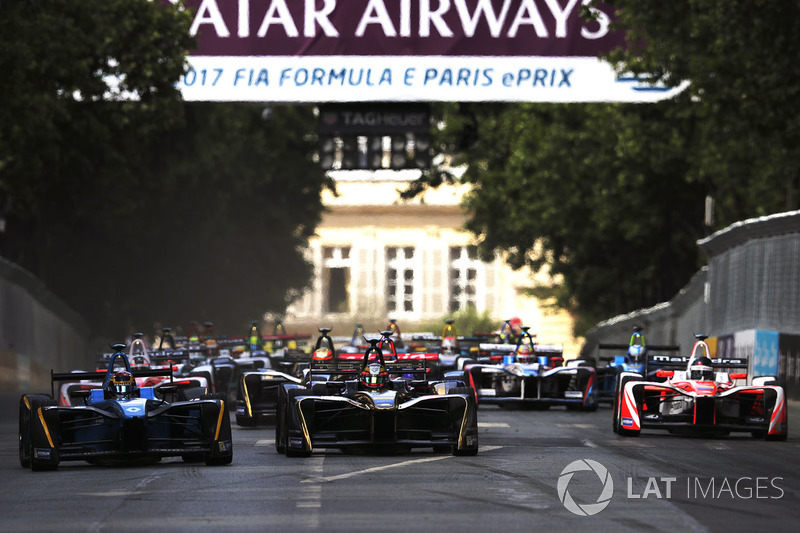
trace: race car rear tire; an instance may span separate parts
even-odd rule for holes
[[[58,452],[57,448],[51,448],[45,430],[37,414],[39,407],[57,406],[57,401],[47,396],[38,396],[28,397],[31,407],[30,411],[31,415],[30,420],[30,467],[32,471],[45,471],[57,469],[59,461]],[[45,460],[39,460],[35,451],[38,448],[50,448],[50,458]]]

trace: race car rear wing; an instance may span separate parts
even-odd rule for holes
[[[660,355],[656,354],[654,355],[648,355],[647,363],[649,367],[668,369],[676,368],[681,369],[685,369],[690,360],[690,357],[684,356],[678,356]],[[748,368],[748,360],[745,358],[713,358],[711,359],[715,369],[727,369]]]
[[[648,345],[645,346],[648,352],[680,352],[680,345]],[[600,343],[598,346],[598,350],[620,350],[626,353],[630,346],[630,344]],[[615,356],[598,355],[598,360],[605,361],[613,361]]]
[[[80,372],[56,373],[51,370],[51,397],[55,398],[55,388],[54,384],[57,382],[76,381],[92,381],[103,382],[108,374],[107,370],[92,372]],[[157,369],[146,369],[132,370],[131,373],[134,378],[143,377],[165,376],[170,378],[171,382],[173,378],[172,367]]]
[[[349,376],[354,379],[358,377],[362,369],[362,363],[357,361],[341,361],[337,362],[314,362],[309,372],[311,376],[320,375],[328,375]],[[394,362],[386,362],[385,366],[389,375],[400,375],[425,376],[427,371],[426,366],[426,361],[423,359],[411,359]]]
[[[517,344],[499,343],[480,343],[479,348],[483,351],[493,351],[514,352],[517,348]],[[544,344],[536,343],[532,345],[533,353],[541,353],[558,354],[563,353],[563,345],[559,344]]]

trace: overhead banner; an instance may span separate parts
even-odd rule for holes
[[[624,43],[622,34],[610,31],[610,11],[593,8],[594,20],[583,20],[580,6],[590,0],[166,0],[181,3],[194,14],[190,31],[197,39],[197,49],[189,54],[191,69],[179,83],[186,101],[320,102],[412,101],[649,102],[671,97],[680,90],[650,86],[631,77],[618,77],[611,66],[597,57]]]

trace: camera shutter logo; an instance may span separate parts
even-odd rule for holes
[[[609,504],[613,494],[613,481],[608,471],[604,466],[597,462],[589,459],[581,459],[573,462],[566,466],[560,475],[557,485],[557,491],[560,500],[567,510],[579,516],[591,516],[599,513]],[[598,497],[596,503],[582,504],[575,502],[567,489],[570,482],[575,473],[581,471],[594,471],[603,485],[602,491]]]

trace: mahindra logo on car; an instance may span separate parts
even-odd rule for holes
[[[687,363],[690,359],[689,357],[681,356],[677,357],[662,355],[652,355],[651,361],[659,363]],[[746,360],[742,359],[734,359],[712,358],[712,363],[723,365],[731,365],[746,364]]]

